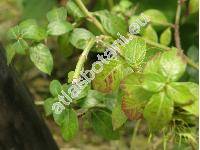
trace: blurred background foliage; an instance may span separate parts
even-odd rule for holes
[[[17,56],[14,61],[15,66],[18,71],[20,76],[29,88],[34,98],[37,105],[40,105],[40,101],[47,97],[49,93],[48,87],[51,80],[56,78],[66,83],[68,71],[74,70],[77,61],[81,51],[69,46],[63,39],[58,40],[58,44],[55,38],[49,38],[48,44],[53,56],[54,62],[54,67],[52,75],[48,76],[38,71],[28,59],[26,56]],[[49,10],[57,6],[61,6],[66,4],[68,0],[0,0],[0,40],[3,44],[7,44],[6,33],[9,28],[15,25],[24,19],[33,18],[37,20],[41,24],[47,23],[46,14]],[[132,136],[132,127],[136,125],[132,122],[128,123],[123,138],[117,141],[106,141],[92,134],[88,128],[89,121],[85,121],[81,122],[81,131],[75,140],[70,141],[72,142],[65,143],[60,136],[60,132],[51,119],[47,118],[46,121],[51,129],[53,134],[61,149],[82,149],[83,144],[85,150],[94,149],[101,150],[128,149]],[[182,46],[184,53],[194,61],[198,63],[199,61],[199,47],[198,43],[199,35],[199,22],[198,9],[189,7],[198,7],[189,4],[190,1],[197,1],[197,5],[198,5],[198,0],[187,0],[182,10],[182,13],[180,25],[180,33]],[[114,0],[115,6],[111,11],[120,14],[126,13],[130,4],[124,5],[120,1],[126,1],[131,3],[130,7],[134,8],[135,14],[138,14],[148,9],[157,9],[163,12],[166,16],[169,22],[174,22],[176,12],[177,0],[122,0]],[[136,149],[143,150],[149,149],[150,146],[153,149],[163,149],[160,146],[160,139],[155,136],[154,140],[155,145],[149,144],[145,134],[146,134],[145,130],[146,126],[143,125],[138,132],[138,136],[133,139]],[[110,0],[84,0],[84,2],[91,11],[106,9],[110,10]],[[187,67],[187,71],[182,78],[182,81],[192,81],[198,83],[198,71],[190,67]],[[89,65],[97,58],[95,53],[91,53],[88,60]],[[91,31],[95,31],[97,35],[96,28],[89,23],[83,24]],[[43,107],[38,106],[39,111],[44,114]],[[188,150],[189,148],[183,144],[181,149]],[[131,19],[133,14],[129,14]],[[160,35],[161,31],[158,31],[158,35]]]

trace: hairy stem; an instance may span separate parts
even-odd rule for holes
[[[73,78],[73,81],[71,82],[75,83],[76,83],[76,82],[80,75],[82,69],[87,58],[88,54],[90,50],[94,44],[95,43],[95,39],[90,39],[90,41],[88,43],[86,47],[79,58],[78,63],[77,63]]]
[[[88,21],[92,22],[103,34],[107,34],[100,22],[93,16],[91,12],[89,12],[87,8],[85,6],[81,0],[75,0],[76,3],[82,11],[87,18],[88,16]]]
[[[182,4],[181,0],[178,0],[177,8],[176,12],[175,25],[174,24],[175,33],[174,31],[175,44],[178,49],[181,49],[180,35],[179,30],[179,25],[181,13],[181,2]]]

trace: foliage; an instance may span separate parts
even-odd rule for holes
[[[94,12],[90,12],[85,6],[87,2],[84,3],[80,0],[69,0],[65,6],[54,8],[47,13],[46,17],[48,23],[41,26],[39,26],[36,20],[30,19],[23,21],[8,31],[8,35],[9,43],[7,47],[7,56],[8,64],[10,64],[16,54],[23,55],[28,55],[36,67],[41,71],[50,75],[54,65],[52,52],[48,47],[47,39],[56,38],[59,46],[66,55],[66,58],[73,57],[74,49],[83,50],[83,54],[87,50],[88,42],[92,39],[96,41],[91,47],[91,51],[97,54],[103,52],[106,47],[118,38],[118,32],[126,37],[131,37],[127,33],[129,25],[138,19],[140,13],[143,13],[150,18],[150,22],[146,27],[142,27],[141,32],[133,37],[125,46],[119,46],[118,57],[103,66],[103,71],[95,75],[94,80],[69,104],[61,114],[55,114],[52,110],[52,105],[59,101],[59,95],[62,95],[61,91],[67,91],[73,81],[73,77],[76,75],[80,76],[80,69],[84,69],[87,56],[83,59],[79,58],[76,69],[68,73],[68,83],[61,84],[58,80],[53,80],[50,84],[49,90],[52,96],[48,98],[44,101],[44,108],[47,116],[53,115],[54,120],[60,128],[62,133],[63,138],[67,141],[75,137],[79,129],[78,117],[91,121],[91,126],[96,134],[108,140],[120,139],[121,131],[129,121],[142,120],[147,124],[149,133],[155,135],[163,134],[163,138],[168,137],[173,137],[174,142],[178,140],[191,140],[196,144],[196,136],[192,129],[196,124],[196,119],[198,116],[198,84],[190,81],[196,81],[197,66],[192,62],[198,63],[197,52],[197,46],[183,47],[185,49],[189,49],[187,52],[173,46],[177,45],[176,41],[174,42],[173,32],[176,27],[171,21],[171,16],[164,14],[166,12],[158,9],[146,8],[141,11],[136,10],[137,4],[128,0],[122,0],[113,6],[109,3],[101,1],[97,2],[94,8]],[[198,11],[197,4],[197,0],[190,0],[188,6],[190,15],[195,15]],[[106,8],[108,4],[111,11],[99,9],[102,5]],[[183,22],[188,19],[183,17]],[[180,127],[180,121],[184,123]]]

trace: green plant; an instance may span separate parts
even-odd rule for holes
[[[50,93],[53,96],[44,101],[44,106],[47,116],[52,114],[56,123],[60,126],[64,140],[69,140],[77,134],[78,130],[78,117],[83,117],[90,120],[95,133],[107,139],[115,139],[119,138],[119,131],[128,120],[144,120],[148,123],[149,131],[153,134],[162,133],[165,138],[164,146],[166,149],[166,142],[172,137],[175,139],[188,140],[194,148],[197,144],[195,134],[193,130],[196,124],[195,120],[198,115],[198,84],[191,82],[179,82],[185,72],[187,64],[197,70],[199,66],[183,53],[180,42],[179,27],[182,3],[178,3],[176,15],[175,24],[169,22],[163,12],[155,9],[149,9],[142,12],[152,20],[147,27],[142,28],[141,32],[137,35],[126,35],[128,28],[128,23],[130,24],[137,19],[138,15],[135,15],[136,7],[132,7],[133,3],[127,0],[123,0],[117,5],[113,6],[113,1],[108,0],[111,11],[102,10],[90,13],[81,0],[69,0],[65,7],[56,8],[47,13],[48,26],[40,27],[35,20],[29,19],[10,29],[8,33],[8,37],[11,41],[7,48],[7,57],[9,64],[16,54],[28,54],[31,60],[39,70],[50,75],[53,68],[53,58],[46,43],[48,37],[57,36],[59,44],[67,43],[64,48],[68,50],[72,47],[83,50],[83,54],[80,58],[77,64],[76,70],[69,73],[68,83],[62,85],[59,81],[53,80],[50,85]],[[80,72],[83,68],[89,51],[100,53],[104,51],[107,45],[112,43],[117,37],[118,32],[124,35],[134,37],[126,46],[120,48],[118,60],[113,60],[108,64],[104,65],[104,69],[101,73],[97,74],[91,85],[87,86],[75,100],[60,114],[55,114],[52,110],[53,103],[58,102],[58,96],[62,90],[67,91],[72,80],[80,76]],[[174,37],[176,47],[171,47],[172,41],[172,29],[175,32]],[[82,28],[82,23],[86,21],[87,29]],[[190,1],[190,7],[194,7],[194,2]],[[88,42],[93,39],[92,45],[88,46]],[[74,21],[67,21],[67,17]],[[68,51],[67,55],[71,55],[71,51]],[[195,7],[192,12],[196,11]],[[160,38],[157,34],[160,33]]]

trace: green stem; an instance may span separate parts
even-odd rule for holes
[[[174,36],[175,40],[175,44],[178,49],[181,49],[180,35],[179,30],[179,25],[181,13],[181,0],[178,0],[177,8],[176,12],[175,25],[174,30],[175,28]]]
[[[93,16],[91,12],[89,12],[87,8],[85,6],[81,0],[75,0],[76,4],[77,4],[84,14],[84,15],[88,17],[88,21],[92,22],[102,33],[106,35],[107,34],[100,22]]]
[[[113,0],[108,0],[108,2],[110,10],[114,7],[114,3]]]
[[[134,147],[134,142],[136,138],[137,133],[140,125],[141,120],[138,120],[136,123],[132,137],[131,142],[131,150],[132,150],[136,149]]]
[[[164,45],[157,43],[151,41],[141,37],[133,35],[130,36],[133,36],[135,38],[140,38],[144,40],[145,40],[146,43],[152,46],[165,50],[170,50],[172,49]],[[198,70],[199,70],[199,65],[194,62],[184,54],[182,53],[184,58],[189,65],[194,68]],[[180,49],[178,50],[182,51],[184,50]]]
[[[82,69],[87,58],[88,54],[90,50],[94,44],[95,43],[95,39],[92,38],[88,43],[86,47],[79,58],[78,63],[77,63],[73,78],[73,81],[75,84],[80,75]]]

